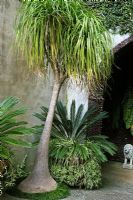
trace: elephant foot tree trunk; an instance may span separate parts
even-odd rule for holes
[[[61,86],[64,80],[65,79],[60,80],[57,78],[55,78],[52,96],[51,100],[47,117],[42,135],[40,139],[40,142],[38,148],[36,157],[33,169],[31,173],[25,180],[21,182],[18,188],[23,192],[30,193],[42,193],[52,191],[56,189],[57,188],[57,184],[50,174],[48,164],[48,156],[49,146],[49,142],[51,131],[54,113],[57,100]]]

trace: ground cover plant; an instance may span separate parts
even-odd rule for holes
[[[94,152],[90,149],[89,150],[89,145],[85,144],[81,144],[76,141],[72,141],[60,139],[59,141],[55,140],[51,142],[51,151],[55,151],[56,157],[52,155],[51,158],[50,163],[51,167],[50,169],[53,176],[58,182],[62,182],[72,187],[90,189],[95,189],[99,188],[102,184],[102,181],[101,166],[96,157],[95,156]]]
[[[28,0],[22,2],[17,16],[16,25],[16,42],[21,52],[25,57],[29,66],[35,71],[39,70],[46,74],[49,65],[54,73],[54,85],[48,113],[43,132],[40,139],[40,143],[39,143],[36,157],[32,172],[19,186],[20,190],[24,192],[35,193],[51,191],[57,188],[57,184],[50,174],[48,166],[48,159],[49,141],[51,132],[52,124],[56,103],[62,83],[71,75],[76,78],[77,76],[81,78],[85,75],[87,80],[95,85],[105,83],[111,72],[111,64],[112,58],[110,48],[111,50],[111,40],[110,36],[106,31],[98,16],[90,9],[87,6],[82,0],[44,0],[34,0],[36,1]]]
[[[66,107],[60,102],[57,103],[57,108],[54,115],[53,121],[52,134],[52,138],[50,144],[50,166],[51,172],[53,176],[57,181],[66,183],[67,185],[82,188],[90,189],[99,188],[102,184],[101,163],[108,160],[107,154],[114,155],[116,151],[116,146],[112,143],[108,141],[108,137],[101,135],[97,133],[93,136],[89,134],[89,129],[93,127],[97,122],[107,117],[107,112],[102,112],[96,115],[96,108],[93,106],[89,107],[88,111],[83,114],[83,105],[80,105],[76,112],[75,100],[71,105],[69,112]],[[41,113],[37,113],[34,115],[42,121],[42,125],[35,127],[37,133],[39,132],[41,133],[43,129],[44,123],[45,122],[48,110],[46,107],[42,106],[41,108],[42,112]]]
[[[3,174],[2,175],[1,180],[1,184],[2,194],[6,192],[8,190],[13,188],[19,181],[23,179],[28,175],[28,171],[26,169],[26,160],[27,156],[25,156],[21,163],[16,165],[16,163],[10,163],[10,165],[6,166],[6,167]]]
[[[28,193],[24,193],[19,190],[17,189],[19,188],[14,187],[10,190],[7,191],[8,194],[9,192],[9,194],[19,198],[22,198],[34,200],[56,200],[63,199],[69,196],[70,195],[70,191],[68,187],[65,185],[61,184],[61,185],[59,184],[56,190],[51,192],[41,193],[37,193],[33,194],[29,193],[28,195]]]

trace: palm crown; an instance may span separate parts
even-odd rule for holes
[[[99,19],[92,10],[87,7],[83,0],[24,0],[19,10],[16,27],[17,45],[18,46],[28,62],[28,65],[34,69],[32,70],[42,70],[46,71],[50,66],[52,68],[54,75],[54,85],[48,113],[44,129],[39,144],[35,163],[31,175],[20,184],[21,191],[26,192],[34,191],[34,193],[53,190],[58,186],[50,175],[48,167],[48,155],[49,143],[55,107],[58,96],[61,86],[66,78],[70,76],[84,78],[90,81],[91,85],[95,86],[104,82],[105,83],[111,71],[111,40],[108,33]]]
[[[45,0],[38,0],[34,1],[30,0],[24,2],[19,12],[18,17],[19,22],[16,27],[17,35],[17,44],[27,59],[29,64],[31,67],[47,69],[48,63],[50,63],[53,70],[63,73],[67,75],[81,75],[87,74],[88,80],[95,79],[95,82],[108,79],[107,78],[110,74],[111,70],[110,66],[111,62],[111,40],[109,35],[100,21],[97,15],[97,18],[92,10],[87,7],[81,0]],[[45,65],[43,64],[45,59]]]

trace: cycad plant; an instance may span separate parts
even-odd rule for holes
[[[96,155],[95,154],[92,149],[89,145],[92,145],[92,142],[90,141],[82,143],[73,139],[65,139],[61,137],[57,139],[52,139],[50,142],[50,170],[54,177],[58,182],[62,182],[70,186],[72,186],[80,188],[93,189],[98,188],[100,187],[102,183],[101,164],[97,159]]]
[[[12,152],[10,149],[11,146],[18,146],[31,148],[32,146],[32,144],[31,143],[26,141],[22,138],[23,136],[33,134],[33,129],[26,126],[27,122],[23,121],[18,119],[18,117],[23,115],[25,113],[26,109],[18,107],[19,101],[16,97],[7,97],[6,99],[1,102],[0,103],[0,159],[10,160],[11,156],[12,156]],[[21,138],[17,138],[17,136],[21,136]]]
[[[68,148],[69,149],[67,145],[73,143],[81,144],[81,155],[82,153],[82,144],[85,144],[86,147],[90,149],[94,152],[95,156],[100,162],[104,162],[108,160],[106,154],[114,155],[116,151],[116,146],[108,140],[108,137],[104,135],[100,135],[99,133],[94,133],[96,134],[92,136],[89,132],[90,129],[98,122],[108,117],[108,113],[104,111],[97,114],[96,115],[97,108],[94,106],[90,106],[88,110],[84,113],[83,112],[84,105],[80,105],[76,112],[76,108],[75,101],[73,101],[70,108],[70,111],[67,110],[66,106],[63,105],[61,101],[57,103],[57,108],[55,112],[53,120],[52,135],[52,139],[54,140],[53,144],[55,144],[56,143],[54,151],[52,148],[51,154],[57,159],[60,157],[60,153],[61,151],[62,159],[65,159],[65,155],[63,153],[63,147],[64,149],[64,153],[68,152]],[[40,113],[36,113],[33,115],[40,119],[43,123],[41,126],[39,126],[33,127],[37,130],[36,131],[41,133],[43,129],[44,123],[46,121],[46,118],[48,110],[46,107],[42,106],[41,108],[42,112]],[[87,154],[89,155],[87,151],[80,157],[85,158],[87,158]],[[73,147],[71,148],[74,148],[74,144]],[[74,152],[74,150],[71,151]]]
[[[76,77],[86,76],[90,82],[98,83],[106,81],[111,71],[111,51],[110,53],[111,46],[110,37],[100,20],[91,9],[90,10],[82,0],[27,0],[23,1],[19,10],[16,22],[16,34],[17,44],[21,52],[27,60],[30,67],[35,71],[39,70],[45,73],[47,72],[48,66],[50,66],[54,75],[54,85],[48,113],[43,132],[39,144],[34,166],[31,174],[20,184],[19,189],[25,192],[34,193],[45,192],[53,190],[58,186],[49,173],[48,162],[48,152],[49,142],[53,119],[56,103],[61,86],[65,79],[70,75]]]
[[[60,102],[57,103],[57,108],[54,115],[52,131],[52,138],[50,142],[50,168],[53,175],[58,182],[63,182],[69,185],[69,186],[84,187],[87,189],[92,189],[100,187],[102,178],[101,171],[101,162],[108,161],[107,154],[114,155],[116,151],[116,146],[112,143],[108,141],[108,137],[103,135],[98,135],[98,133],[92,137],[90,134],[89,129],[93,127],[98,121],[100,121],[108,116],[106,112],[103,112],[96,114],[96,108],[93,106],[89,107],[88,111],[83,114],[83,105],[80,105],[76,112],[75,100],[73,101],[70,108],[70,111],[66,109],[66,107]],[[44,123],[45,122],[48,110],[45,106],[41,106],[42,111],[41,113],[37,113],[34,115],[42,121],[42,125],[35,127],[36,131],[41,133],[43,129]]]

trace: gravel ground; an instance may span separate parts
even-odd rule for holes
[[[79,190],[72,190],[71,192],[71,196],[67,198],[63,199],[66,200],[133,200],[133,191],[132,187],[125,185],[122,186],[124,187],[114,186],[116,187],[108,186],[101,188],[103,189],[91,191]],[[1,200],[23,200],[25,199],[20,199],[16,198],[6,195],[5,197],[1,197]]]
[[[66,199],[67,200],[133,200],[133,192],[132,188],[128,188],[127,190],[127,186],[120,188],[116,186],[117,187],[111,187],[103,188],[99,190],[92,191],[76,190],[72,191],[71,196]]]
[[[105,166],[103,175],[104,177],[103,188],[102,188],[98,190],[89,191],[85,190],[72,190],[71,192],[71,196],[63,200],[133,200],[133,170],[127,170],[122,168],[122,163],[116,163],[111,162]],[[15,198],[7,195],[2,197],[1,196],[0,200],[24,200],[22,199]]]

